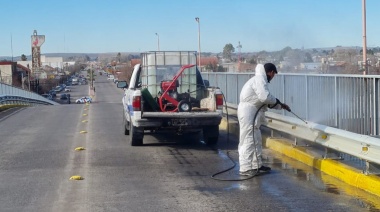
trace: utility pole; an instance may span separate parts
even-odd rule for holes
[[[92,90],[93,88],[93,65],[91,65],[90,74],[90,80],[91,84],[90,85]]]
[[[157,33],[155,33],[157,36],[158,50],[159,52],[160,50],[160,43],[159,34]]]
[[[13,42],[12,33],[11,36],[11,49],[12,59],[12,63],[13,61]]]
[[[21,74],[22,90],[23,88],[24,90],[24,74],[23,73],[24,69]]]
[[[366,0],[362,0],[362,12],[363,30],[363,69],[363,75],[369,74],[368,73],[367,54],[367,49],[366,32]]]
[[[199,17],[196,17],[195,19],[197,23],[198,21],[198,44],[199,54],[198,65],[201,72],[201,52],[200,37],[200,22]]]

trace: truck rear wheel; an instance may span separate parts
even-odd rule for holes
[[[128,121],[126,120],[125,115],[123,112],[123,119],[124,133],[125,135],[129,135],[130,133],[129,127],[130,129],[129,125],[130,125]]]
[[[215,125],[213,126],[204,127],[203,129],[203,133],[204,141],[207,145],[213,145],[217,144],[219,136],[219,126],[217,125]]]
[[[130,140],[131,146],[142,146],[143,144],[143,139],[144,133],[142,128],[140,128],[136,127],[131,124],[130,125]]]

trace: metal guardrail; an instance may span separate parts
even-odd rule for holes
[[[295,137],[304,139],[334,150],[351,155],[366,161],[366,166],[364,171],[367,175],[370,171],[371,163],[380,165],[380,139],[365,135],[358,134],[335,128],[315,123],[309,122],[307,124],[295,118],[285,116],[270,112],[266,112],[265,115],[268,122],[264,125],[271,129],[286,133]]]
[[[355,133],[344,130],[331,127],[317,123],[309,122],[306,123],[297,118],[283,115],[273,112],[278,110],[270,110],[265,113],[267,123],[262,125],[272,130],[272,137],[275,130],[295,137],[294,144],[295,146],[299,145],[298,140],[301,139],[317,144],[319,146],[325,147],[325,151],[324,158],[330,158],[330,151],[339,153],[339,157],[347,158],[349,160],[357,161],[365,174],[375,173],[379,175],[380,167],[380,139],[375,137]],[[227,105],[229,116],[236,116],[237,109],[238,105],[230,103],[227,103]]]
[[[21,96],[10,96],[0,95],[0,106],[3,105],[52,105],[52,103],[47,102],[30,98],[26,98]],[[57,104],[56,102],[55,104]]]
[[[8,85],[9,84],[0,83],[0,105],[10,104],[31,105],[29,104],[36,105],[34,104],[51,105],[59,105],[58,103],[45,98],[42,96],[35,93]]]
[[[279,73],[268,86],[271,92],[278,98],[289,105],[298,115],[304,119],[325,125],[365,135],[380,135],[380,106],[379,101],[380,93],[380,75],[341,75],[323,74],[319,75],[315,74],[283,74]],[[210,81],[210,85],[220,87],[223,92],[228,103],[238,104],[240,92],[243,86],[255,73],[232,73],[210,72],[203,72],[202,77]],[[281,114],[291,116],[287,111],[277,111]]]

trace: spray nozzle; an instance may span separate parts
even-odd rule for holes
[[[280,106],[281,104],[282,109],[284,109],[289,112],[291,112],[291,110],[289,106],[285,104],[281,103]]]

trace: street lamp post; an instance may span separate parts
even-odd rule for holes
[[[197,23],[198,21],[198,47],[199,53],[198,66],[201,71],[201,52],[200,37],[200,24],[199,17],[196,17],[195,19]]]
[[[158,51],[160,51],[159,37],[159,34],[158,33],[154,33],[157,35],[157,41],[158,47]]]

